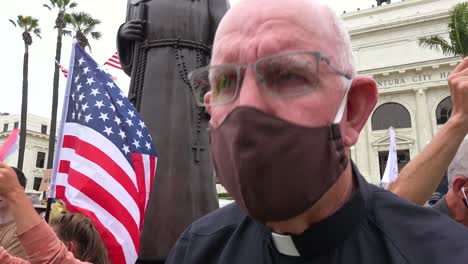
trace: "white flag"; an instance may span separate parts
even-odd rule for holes
[[[398,165],[397,158],[396,143],[395,132],[392,126],[389,129],[389,134],[390,144],[387,162],[384,174],[381,181],[383,184],[387,184],[396,180],[398,176]]]

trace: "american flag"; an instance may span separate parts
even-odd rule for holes
[[[70,75],[67,81],[67,85],[62,116],[61,129],[51,182],[50,197],[64,200],[70,211],[81,213],[89,217],[96,226],[106,245],[112,263],[135,263],[138,255],[140,234],[142,227],[144,214],[156,169],[157,155],[150,136],[139,114],[121,91],[111,79],[83,49],[74,43],[71,60]]]
[[[120,63],[118,52],[115,52],[104,64],[104,65],[108,65],[112,67],[116,68],[120,70],[122,70]]]
[[[104,64],[104,65],[108,65],[117,69],[122,70],[119,59],[118,52],[115,52]],[[59,67],[60,67],[61,71],[65,77],[66,79],[68,76],[68,72],[67,68],[66,68],[57,61],[56,62]],[[113,76],[110,77],[114,80],[117,78]]]
[[[66,79],[68,76],[68,70],[62,65],[57,61],[56,62],[56,63],[60,68],[61,71],[65,77]]]

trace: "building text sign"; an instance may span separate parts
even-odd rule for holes
[[[443,69],[432,69],[418,71],[414,70],[410,70],[403,73],[393,73],[385,76],[379,75],[374,77],[376,81],[377,85],[379,89],[385,89],[401,87],[433,82],[446,81],[450,73],[449,67],[447,67]]]

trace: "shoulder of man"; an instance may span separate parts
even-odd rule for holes
[[[247,215],[243,213],[234,202],[209,214],[192,223],[183,233],[174,246],[168,258],[165,263],[167,264],[178,263],[210,263],[219,257],[219,255],[240,223],[248,219]],[[190,248],[190,252],[186,251]]]
[[[468,259],[468,251],[465,249],[468,244],[468,229],[439,212],[429,208],[422,207],[403,199],[392,193],[375,187],[373,190],[371,206],[372,210],[371,220],[382,233],[389,245],[396,248],[410,263],[455,263],[463,260]]]
[[[190,230],[190,235],[195,235],[208,236],[222,231],[228,229],[233,229],[243,220],[248,216],[241,211],[235,202],[230,204],[216,210],[199,219],[192,224]]]

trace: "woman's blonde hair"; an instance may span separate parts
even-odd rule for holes
[[[73,241],[77,243],[77,250],[75,258],[88,262],[96,264],[109,264],[108,254],[100,235],[89,218],[81,214],[64,212],[50,221],[50,224],[56,233],[59,239],[64,242],[69,242]]]

